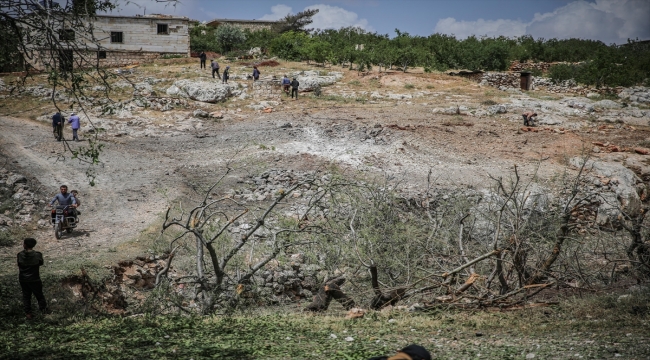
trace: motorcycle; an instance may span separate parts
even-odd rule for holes
[[[64,206],[57,206],[51,218],[51,222],[54,227],[55,235],[56,239],[61,239],[64,229],[67,233],[71,233],[72,231],[77,225],[78,220],[74,208],[69,205]]]

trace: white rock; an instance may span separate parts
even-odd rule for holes
[[[223,84],[218,82],[214,82],[190,80],[178,80],[166,90],[167,95],[172,96],[177,96],[203,102],[214,103],[223,101],[236,94],[240,94],[237,83],[233,83]]]

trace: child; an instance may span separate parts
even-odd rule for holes
[[[76,214],[78,215],[82,214],[78,211],[78,207],[80,206],[80,201],[78,195],[78,191],[76,190],[72,190],[71,193],[74,198],[75,198],[76,202],[76,206],[75,211],[76,209]]]

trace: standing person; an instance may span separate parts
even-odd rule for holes
[[[290,79],[286,76],[285,74],[282,80],[282,86],[284,93],[285,91],[286,96],[289,96],[290,83],[291,83]]]
[[[226,66],[226,67],[223,73],[222,83],[227,83],[227,82],[229,78],[229,66]]]
[[[536,117],[537,115],[538,114],[531,111],[529,111],[522,114],[524,121],[524,126],[534,126],[534,121],[533,117]]]
[[[254,81],[255,81],[259,80],[260,72],[257,68],[257,66],[253,66],[253,77]]]
[[[200,67],[201,69],[205,69],[206,65],[206,60],[207,56],[204,51],[201,51],[200,55],[199,53],[200,63]]]
[[[64,119],[60,112],[58,111],[52,116],[53,133],[57,141],[61,141],[63,137],[62,131],[63,129],[63,123]]]
[[[221,78],[219,71],[220,66],[219,66],[218,62],[213,59],[211,59],[211,65],[212,73],[212,77],[215,78],[215,73],[216,71],[217,78]]]
[[[80,127],[80,120],[78,115],[77,115],[73,112],[68,120],[68,124],[70,122],[73,133],[73,140],[78,142],[79,140],[78,135],[78,131]]]
[[[291,98],[293,99],[295,93],[295,98],[297,101],[298,97],[298,93],[299,83],[295,77],[294,77],[291,83],[290,84],[292,89],[291,92]]]
[[[32,238],[25,238],[23,244],[24,250],[17,254],[17,263],[19,270],[19,281],[21,288],[24,308],[27,319],[33,319],[31,304],[31,300],[32,294],[36,297],[40,311],[45,314],[49,312],[45,298],[42,291],[42,282],[40,278],[39,269],[44,263],[42,253],[33,250],[38,241]]]

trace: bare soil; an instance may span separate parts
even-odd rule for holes
[[[324,96],[320,99],[304,93],[297,102],[280,95],[273,98],[279,101],[271,113],[249,110],[246,106],[266,99],[231,100],[225,104],[206,104],[189,101],[189,107],[163,112],[146,109],[125,117],[92,115],[107,130],[99,137],[105,146],[101,156],[102,165],[95,168],[97,186],[89,186],[86,176],[87,165],[71,159],[62,144],[53,138],[49,121],[51,106],[28,97],[6,97],[0,100],[3,110],[0,119],[0,150],[12,168],[38,181],[44,188],[43,200],[48,200],[62,183],[78,190],[83,201],[81,222],[76,232],[56,241],[49,226],[29,229],[39,242],[39,249],[57,264],[76,258],[101,264],[111,264],[146,250],[149,245],[137,242],[145,233],[154,234],[162,215],[171,202],[194,196],[197,186],[215,179],[231,159],[238,169],[228,181],[234,187],[240,175],[261,172],[268,168],[301,169],[333,165],[373,176],[391,175],[402,178],[408,187],[424,188],[430,169],[437,187],[491,187],[490,177],[510,176],[515,165],[524,176],[538,175],[542,184],[567,171],[567,158],[591,152],[595,141],[633,148],[644,145],[650,134],[647,117],[631,117],[621,110],[614,114],[607,109],[593,114],[579,113],[567,108],[563,98],[536,92],[512,95],[465,80],[440,74],[390,72],[381,74],[376,71],[362,77],[352,70],[332,69],[346,73],[339,83],[324,88]],[[143,67],[133,80],[149,76],[210,78],[209,72],[198,70],[198,63],[190,65],[159,65]],[[484,100],[508,105],[508,113],[493,115],[446,115],[432,112],[436,108],[467,106],[471,110],[485,109]],[[539,125],[538,131],[522,131],[521,111],[540,107],[541,117],[560,117],[560,125]],[[263,76],[280,75],[290,70],[309,68],[303,64],[282,63],[284,67],[265,68]],[[368,94],[373,91],[412,95],[410,100],[371,99]],[[17,247],[0,249],[3,271],[13,271],[10,265]],[[224,112],[224,119],[218,120],[192,117],[193,109]],[[645,156],[626,152],[619,158],[636,157],[645,162]],[[359,101],[342,96],[351,93],[363,98]],[[603,122],[600,118],[616,117],[620,122]],[[66,139],[71,139],[71,130],[65,129]],[[158,85],[164,89],[173,79]],[[72,148],[86,144],[70,142]],[[250,69],[240,69],[233,72],[247,73]],[[60,266],[54,266],[51,271],[62,271]],[[596,152],[595,157],[610,155]]]

